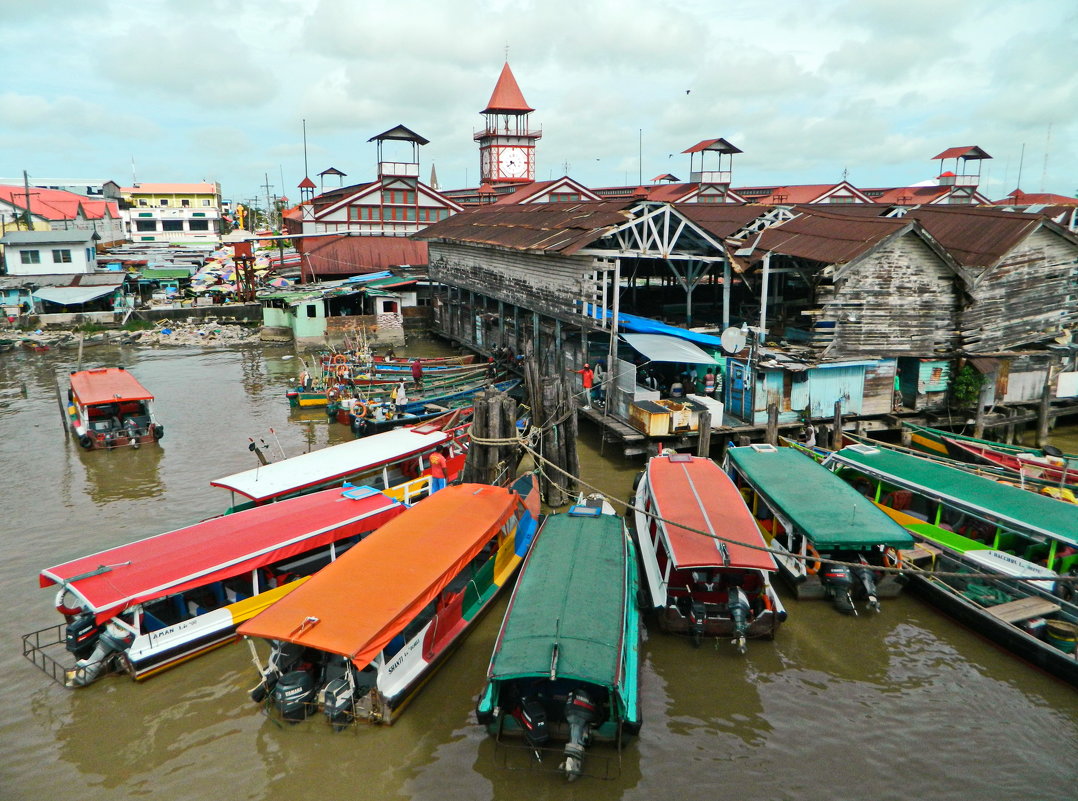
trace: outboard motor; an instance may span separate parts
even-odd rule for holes
[[[599,720],[599,707],[583,689],[578,688],[569,693],[565,707],[565,718],[569,728],[569,739],[564,748],[565,760],[560,767],[565,770],[568,780],[572,781],[582,773],[584,752],[590,738],[590,730]]]
[[[734,627],[734,636],[733,643],[741,654],[746,653],[746,641],[749,622],[750,604],[747,595],[741,587],[731,587],[728,591],[728,608]]]
[[[867,600],[867,606],[878,613],[882,611],[878,598],[875,573],[862,554],[860,556],[860,564],[852,569],[853,574],[856,580],[860,582],[864,590]]]
[[[285,721],[291,723],[297,723],[305,719],[315,698],[314,679],[310,671],[302,670],[294,670],[280,676],[271,693],[271,703]]]
[[[88,685],[98,678],[113,662],[114,658],[128,648],[134,640],[135,634],[111,620],[103,629],[99,628],[96,645],[89,657],[77,661],[73,670],[67,671],[64,682],[69,686],[75,687]],[[68,625],[69,630],[74,623]]]
[[[66,627],[65,634],[65,648],[79,660],[86,659],[93,651],[97,643],[98,637],[105,626],[97,624],[94,613],[82,613],[73,618]]]
[[[292,642],[273,640],[271,644],[271,650],[266,669],[262,672],[262,679],[258,686],[250,691],[250,696],[255,703],[261,703],[269,693],[273,691],[281,676],[295,669],[299,662],[303,652],[303,646]]]
[[[325,670],[325,682],[319,694],[319,700],[327,720],[332,726],[334,731],[341,731],[354,721],[354,700],[369,691],[369,687],[357,688],[355,671],[349,659],[344,656],[334,654],[329,656]]]
[[[848,567],[831,563],[827,563],[822,566],[818,574],[823,587],[833,600],[836,608],[843,613],[857,615],[856,608],[852,601],[851,592],[853,584],[853,577]]]
[[[511,714],[520,727],[525,740],[535,753],[537,760],[541,761],[541,748],[549,742],[548,721],[545,706],[536,698],[522,698],[520,704],[512,710]]]
[[[689,612],[689,629],[694,647],[700,647],[705,627],[706,619],[707,615],[705,603],[693,600],[691,604]]]

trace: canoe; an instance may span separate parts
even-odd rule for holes
[[[294,724],[320,712],[337,729],[359,720],[392,724],[428,678],[487,610],[501,588],[509,583],[527,552],[538,525],[538,499],[528,500],[509,488],[462,483],[442,489],[395,518],[292,593],[242,625],[238,631],[248,639],[259,667],[259,682],[251,697],[273,716]],[[269,653],[264,662],[253,639],[269,642]]]
[[[711,459],[676,454],[651,458],[637,482],[633,514],[635,542],[641,558],[645,588],[643,596],[664,631],[688,635],[698,647],[704,637],[728,637],[742,654],[749,638],[773,639],[787,614],[770,581],[770,574],[778,568],[753,517],[730,478]]]
[[[903,421],[903,426],[911,431],[911,445],[915,448],[929,453],[947,456],[949,452],[945,438],[949,438],[972,444],[987,446],[1001,452],[1012,453],[1031,453],[1037,456],[1053,455],[1071,460],[1078,460],[1078,454],[1064,453],[1053,447],[1042,450],[1019,444],[1006,444],[915,424]],[[970,457],[962,457],[968,461]]]
[[[73,371],[70,376],[66,405],[61,401],[61,408],[67,427],[82,447],[91,450],[128,446],[138,447],[142,444],[156,442],[162,438],[165,430],[155,417],[153,394],[126,370],[121,367]]]
[[[566,513],[548,516],[534,541],[514,589],[495,644],[484,687],[476,707],[477,720],[499,744],[519,737],[539,761],[546,755],[561,756],[560,768],[571,781],[585,772],[585,748],[592,742],[614,743],[619,751],[627,739],[639,732],[642,720],[638,696],[641,623],[636,605],[637,581],[636,555],[622,520],[608,505],[573,505]],[[614,760],[600,760],[592,753],[587,762],[609,766]],[[589,768],[588,772],[607,777],[611,771]]]
[[[855,444],[832,454],[824,464],[862,487],[890,515],[902,523],[918,541],[918,547],[908,553],[914,588],[946,613],[1032,663],[1078,685],[1078,662],[1068,653],[1066,639],[1051,634],[1078,625],[1078,606],[1074,604],[1078,566],[1078,507],[927,460],[884,449]],[[976,574],[968,577],[939,574],[957,572]]]
[[[809,456],[793,448],[777,448],[768,444],[727,448],[724,465],[743,494],[756,521],[774,550],[780,571],[798,598],[829,598],[839,611],[856,615],[855,600],[863,600],[870,609],[880,612],[880,599],[896,597],[902,590],[899,574],[881,569],[900,566],[900,550],[913,546],[913,537],[850,485]],[[827,558],[848,564],[827,563]]]
[[[1028,477],[1052,483],[1073,492],[1078,489],[1078,460],[1048,455],[1039,455],[1033,452],[1007,452],[988,445],[970,442],[951,437],[943,436],[943,440],[948,448],[948,452],[952,457],[1003,468],[1012,471],[1015,477]]]
[[[139,681],[236,639],[236,626],[301,585],[305,578],[331,562],[368,534],[406,510],[404,504],[370,488],[329,490],[209,520],[81,558],[41,571],[39,585],[58,588],[55,605],[68,622],[23,636],[24,654],[49,674],[71,687],[84,686],[109,672],[124,672]],[[64,663],[51,654],[64,645],[73,664]]]

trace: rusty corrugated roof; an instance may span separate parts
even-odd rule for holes
[[[303,243],[303,272],[309,275],[312,271],[318,276],[349,275],[377,272],[402,265],[425,266],[428,262],[426,242],[421,242],[402,237],[356,236],[328,236],[297,240]]]
[[[754,220],[766,213],[769,209],[758,205],[736,204],[686,203],[677,205],[677,211],[709,233],[719,238],[729,237]]]
[[[465,242],[503,247],[524,251],[533,250],[573,254],[600,238],[606,230],[628,220],[626,209],[632,204],[625,200],[613,201],[482,206],[470,209],[428,227],[414,236],[418,239]]]
[[[916,219],[952,256],[962,266],[972,268],[985,268],[995,264],[1042,223],[1042,218],[1038,215],[999,211],[991,208],[931,206],[912,209],[905,214],[907,218]]]
[[[805,207],[799,216],[763,232],[756,246],[755,255],[767,252],[778,253],[828,264],[844,264],[877,246],[883,240],[910,224],[908,220],[882,217],[845,215],[839,213],[819,211],[817,207]]]

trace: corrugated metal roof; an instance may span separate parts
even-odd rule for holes
[[[677,205],[678,212],[709,233],[721,238],[731,236],[746,225],[769,211],[759,205],[736,204],[686,203]]]
[[[722,138],[715,138],[702,141],[681,152],[692,153],[706,151],[711,151],[730,154],[744,152]]]
[[[309,275],[312,271],[317,275],[347,275],[379,271],[403,265],[422,266],[428,264],[427,243],[402,237],[353,236],[328,236],[323,239],[314,237],[304,239],[303,246],[302,270]]]
[[[94,231],[74,230],[36,230],[32,231],[9,231],[0,239],[0,243],[8,245],[38,245],[42,246],[54,244],[74,244],[89,245],[94,238],[101,239]]]
[[[985,268],[995,264],[1044,222],[1040,216],[1000,211],[988,208],[976,208],[938,207],[934,206],[911,209],[906,213],[906,217],[916,219],[952,256],[961,266],[973,268]]]
[[[78,287],[73,286],[63,287],[41,288],[35,290],[33,294],[36,299],[63,305],[82,304],[111,293],[121,287],[122,282],[107,286],[100,286]]]
[[[935,160],[954,158],[977,159],[989,159],[992,157],[978,146],[960,146],[947,149],[933,158]]]
[[[756,255],[768,251],[829,264],[844,264],[877,246],[882,240],[910,225],[909,220],[879,217],[849,216],[819,211],[814,208],[806,208],[799,216],[763,232],[756,246]]]
[[[504,247],[522,251],[533,250],[573,254],[600,238],[607,229],[627,221],[629,200],[614,201],[488,206],[471,209],[434,224],[414,236],[418,239],[466,242]]]

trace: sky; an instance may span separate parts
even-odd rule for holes
[[[345,185],[374,179],[378,157],[370,138],[401,123],[431,141],[420,150],[420,174],[426,182],[434,165],[441,189],[478,185],[479,153],[473,138],[506,56],[543,135],[537,144],[537,179],[568,175],[589,186],[636,184],[667,172],[687,180],[690,157],[681,152],[702,139],[723,137],[743,151],[732,159],[733,186],[834,183],[845,177],[857,187],[906,186],[932,179],[941,171],[932,157],[952,146],[978,145],[994,158],[982,164],[982,192],[998,200],[1020,185],[1023,191],[1078,195],[1078,2],[1074,0],[675,0],[392,0],[137,0],[0,0],[0,71],[0,176],[152,183],[218,181],[225,197],[238,202],[284,196],[295,202],[305,172],[328,190],[340,182],[318,176],[330,166],[346,173]],[[404,160],[388,144],[384,159]]]

